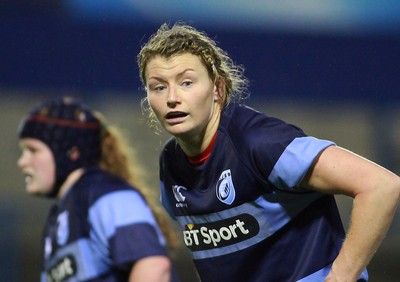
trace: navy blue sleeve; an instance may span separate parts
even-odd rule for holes
[[[244,133],[244,141],[246,145],[246,150],[244,150],[250,158],[254,166],[258,172],[263,178],[268,180],[272,185],[279,189],[286,190],[290,190],[297,189],[299,184],[317,156],[327,147],[334,144],[333,142],[308,136],[299,128],[278,119],[266,116],[262,114],[256,114],[253,118],[249,120]]]

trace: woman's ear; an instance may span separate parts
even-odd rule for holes
[[[216,80],[214,87],[214,101],[222,101],[224,100],[225,90],[224,84],[222,80],[220,78]]]

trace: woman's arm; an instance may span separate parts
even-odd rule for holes
[[[171,263],[168,257],[162,256],[149,256],[151,257],[146,257],[137,261],[133,266],[130,274],[129,281],[132,282],[169,282],[171,278]]]
[[[332,146],[322,152],[307,175],[303,180],[301,186],[316,190],[323,193],[342,194],[353,197],[354,201],[349,228],[344,242],[339,254],[335,260],[326,281],[355,281],[370,261],[387,232],[397,207],[400,195],[400,179],[397,175],[378,165],[340,147]]]

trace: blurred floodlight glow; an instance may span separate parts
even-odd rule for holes
[[[182,21],[189,22],[205,26],[211,26],[215,29],[256,30],[287,30],[291,31],[363,33],[380,32],[400,32],[400,1],[394,0],[366,0],[362,1],[356,0],[328,0],[324,1],[316,0],[251,0],[247,1],[241,0],[171,0],[165,1],[151,0],[69,0],[63,2],[71,16],[87,21],[102,21],[107,20],[114,23],[127,24],[153,23]]]

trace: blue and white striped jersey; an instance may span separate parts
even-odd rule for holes
[[[53,206],[48,218],[43,237],[43,269],[41,281],[127,281],[129,273],[134,262],[148,256],[167,255],[165,240],[149,207],[140,193],[119,178],[113,177],[97,168],[89,168],[78,182],[73,185],[62,199]]]
[[[189,248],[202,281],[300,281],[304,282],[323,281],[340,249],[345,235],[334,196],[322,194],[299,187],[299,184],[317,156],[328,146],[335,146],[333,142],[318,139],[306,135],[301,129],[275,118],[269,117],[248,107],[235,104],[231,104],[223,111],[214,146],[208,160],[203,165],[195,166],[190,164],[175,138],[169,139],[160,156],[160,170],[162,203],[168,211],[180,224],[185,244]],[[367,280],[367,271],[360,278]]]

